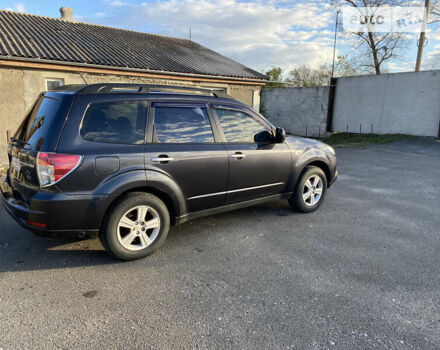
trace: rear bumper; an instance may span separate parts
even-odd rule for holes
[[[3,204],[7,212],[22,226],[41,236],[65,238],[77,238],[96,237],[98,233],[100,224],[105,211],[106,206],[109,196],[72,195],[68,195],[63,193],[38,192],[36,194],[29,203],[23,201],[14,197],[8,185],[5,181],[1,186],[1,195]]]
[[[40,212],[32,211],[20,206],[8,199],[2,196],[3,204],[6,210],[15,221],[25,228],[32,231],[34,233],[39,236],[47,237],[60,238],[96,238],[98,234],[98,230],[52,230],[37,226],[26,223],[28,221],[41,223],[42,218],[45,218],[45,214]]]

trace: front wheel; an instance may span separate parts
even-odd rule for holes
[[[143,193],[129,193],[120,199],[109,211],[104,221],[100,236],[101,243],[108,252],[119,259],[126,260],[133,260],[145,257],[153,253],[165,240],[169,231],[170,221],[169,213],[165,204],[157,197],[151,194]]]
[[[319,208],[325,196],[327,187],[327,181],[325,173],[319,167],[313,166],[307,166],[297,183],[294,194],[292,196],[289,200],[291,207],[305,213],[313,212]]]

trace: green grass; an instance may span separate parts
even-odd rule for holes
[[[398,141],[412,137],[408,135],[396,134],[388,134],[384,135],[370,134],[343,133],[333,133],[330,137],[326,138],[320,138],[318,139],[336,148],[347,147],[364,147],[368,145],[375,144],[383,144],[390,143]]]

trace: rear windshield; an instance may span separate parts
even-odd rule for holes
[[[41,95],[17,131],[15,137],[20,140],[26,142],[27,146],[35,150],[41,150],[43,144],[45,140],[50,134],[53,127],[53,122],[62,107],[61,100],[54,98]]]

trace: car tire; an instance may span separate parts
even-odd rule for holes
[[[293,195],[289,199],[289,203],[292,208],[303,213],[309,213],[318,209],[321,205],[325,197],[327,188],[327,179],[325,174],[321,168],[314,166],[307,166],[302,173],[298,181]]]
[[[152,194],[139,192],[133,192],[125,195],[118,200],[109,210],[104,219],[99,236],[101,242],[106,251],[115,257],[119,259],[128,261],[143,258],[153,253],[157,248],[161,246],[167,237],[170,225],[170,217],[168,209],[162,200]]]

